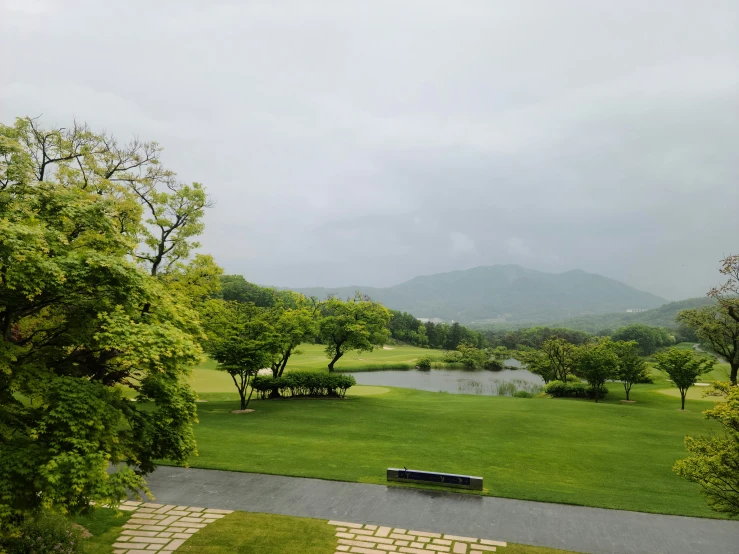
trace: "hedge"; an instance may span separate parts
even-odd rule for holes
[[[320,372],[291,372],[277,378],[270,376],[257,376],[252,383],[253,388],[258,394],[260,398],[267,398],[275,388],[279,391],[280,396],[289,396],[293,397],[306,396],[316,397],[327,396],[343,398],[350,387],[356,384],[355,378],[350,375]]]
[[[552,396],[557,397],[590,398],[594,398],[595,389],[584,383],[578,381],[574,382],[570,381],[566,382],[556,380],[550,382],[545,386],[544,391]],[[609,391],[604,385],[600,389],[599,398],[605,398]]]

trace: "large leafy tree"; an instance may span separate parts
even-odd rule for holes
[[[685,410],[685,400],[688,389],[694,385],[700,376],[711,371],[716,361],[714,357],[696,357],[692,351],[688,350],[680,350],[672,348],[665,351],[656,353],[654,356],[656,362],[655,366],[669,377],[679,390],[681,398],[681,409]]]
[[[188,262],[193,237],[201,229],[202,194],[182,193],[203,188],[175,183],[173,174],[160,168],[158,145],[134,141],[124,146],[108,135],[93,133],[87,126],[75,124],[69,128],[43,129],[37,120],[20,119],[12,126],[0,126],[0,523],[5,524],[42,504],[65,512],[85,509],[92,500],[115,504],[130,491],[145,488],[144,476],[154,469],[154,460],[166,458],[183,464],[196,448],[191,424],[196,420],[194,393],[187,384],[188,368],[200,358],[197,304],[216,287],[219,270],[207,255]],[[168,230],[155,242],[152,224]],[[183,219],[169,210],[173,206],[189,214]]]
[[[359,297],[345,301],[334,298],[327,299],[322,305],[320,311],[319,336],[326,347],[325,351],[330,360],[328,366],[329,372],[333,372],[335,363],[347,352],[353,350],[360,351],[372,351],[375,346],[383,344],[389,337],[388,325],[391,317],[390,311],[381,304]]]
[[[246,411],[253,391],[249,386],[259,370],[268,366],[281,347],[280,338],[276,332],[270,319],[269,310],[255,306],[253,303],[243,303],[213,299],[206,302],[203,318],[208,337],[205,347],[209,355],[218,363],[217,368],[227,372],[231,377],[240,397],[240,409]]]
[[[739,515],[739,387],[729,385],[725,383],[715,383],[712,393],[725,396],[726,402],[716,402],[713,409],[704,412],[706,418],[717,421],[723,426],[724,436],[716,434],[710,436],[686,437],[685,442],[691,457],[677,461],[673,469],[676,473],[686,479],[700,484],[710,506],[713,510],[726,513],[733,516]]]
[[[708,344],[714,352],[724,357],[731,369],[730,378],[732,384],[737,385],[737,373],[739,369],[739,320],[735,320],[730,314],[726,306],[720,304],[718,305],[681,311],[675,320],[693,330],[700,340]]]
[[[274,378],[281,377],[292,354],[299,354],[298,346],[302,343],[313,340],[317,331],[317,322],[319,305],[316,298],[309,299],[300,294],[291,292],[277,298],[276,305],[271,311],[274,330],[278,338],[278,349],[270,364]]]

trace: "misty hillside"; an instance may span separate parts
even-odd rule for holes
[[[497,265],[418,277],[395,286],[382,288],[359,286],[332,288],[313,288],[293,289],[307,295],[323,298],[332,293],[342,298],[352,296],[357,290],[393,309],[406,311],[420,318],[439,318],[446,321],[455,320],[463,323],[522,322],[538,322],[588,314],[600,314],[614,312],[624,312],[629,309],[649,309],[664,305],[667,300],[606,277],[577,270],[557,274],[532,270],[516,265]]]
[[[715,300],[707,297],[698,297],[669,303],[654,309],[638,313],[615,313],[590,315],[568,318],[546,323],[553,327],[563,327],[593,333],[599,333],[605,330],[614,330],[627,325],[636,324],[643,324],[657,327],[678,328],[675,319],[680,311],[715,304]]]

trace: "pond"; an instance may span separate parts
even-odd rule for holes
[[[433,369],[428,371],[414,370],[389,370],[358,372],[350,373],[355,377],[357,384],[364,385],[387,386],[416,389],[433,392],[444,392],[456,394],[466,394],[496,396],[512,396],[518,391],[524,391],[535,394],[542,390],[544,382],[539,376],[523,369],[514,370],[506,369],[499,371],[475,370]]]

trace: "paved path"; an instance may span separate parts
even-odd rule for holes
[[[649,514],[405,488],[223,471],[161,467],[148,478],[150,489],[160,503],[291,515],[399,527],[558,548],[579,552],[611,554],[739,554],[739,522]]]

